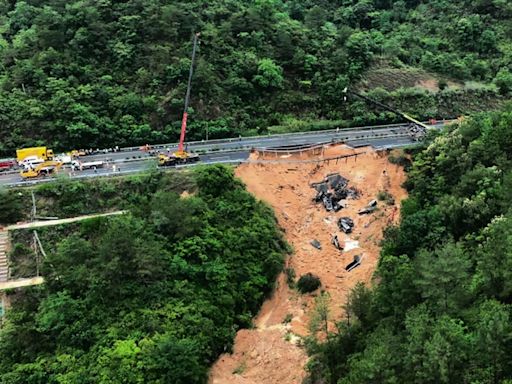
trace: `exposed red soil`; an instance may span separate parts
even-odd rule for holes
[[[399,204],[407,193],[400,187],[405,179],[403,169],[388,162],[386,153],[377,153],[370,148],[354,149],[342,145],[325,148],[320,154],[304,153],[298,155],[252,154],[252,160],[272,159],[277,160],[308,160],[329,158],[346,154],[366,152],[355,157],[322,163],[246,163],[237,168],[236,175],[243,180],[250,192],[273,207],[279,223],[294,251],[286,264],[295,270],[297,277],[309,272],[316,274],[322,280],[322,289],[331,294],[330,308],[333,318],[338,319],[343,316],[342,307],[351,288],[359,281],[369,284],[378,260],[383,229],[392,221],[398,221]],[[300,295],[294,290],[289,289],[283,273],[278,280],[276,289],[272,297],[264,303],[254,322],[255,329],[238,331],[235,341],[233,354],[223,354],[211,369],[209,384],[300,384],[306,375],[304,368],[308,358],[300,343],[300,338],[308,335],[308,323],[314,304],[314,295]],[[321,181],[328,173],[337,172],[351,181],[348,186],[354,186],[362,192],[358,200],[348,200],[348,206],[337,213],[326,211],[322,204],[315,204],[312,200],[315,192],[310,183]],[[388,191],[395,199],[395,206],[389,206],[380,201],[378,211],[369,215],[359,216],[356,212],[377,196],[378,191]],[[340,252],[331,243],[332,234],[337,234],[341,241],[358,241],[360,247],[346,252]],[[338,229],[336,222],[341,215],[353,218],[355,225],[353,233],[346,235]],[[362,265],[350,272],[345,272],[345,266],[353,260],[354,255],[362,255]],[[309,242],[314,239],[320,240],[322,250],[315,249]],[[292,319],[288,324],[282,322],[287,316]]]

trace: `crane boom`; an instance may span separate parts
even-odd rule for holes
[[[364,100],[374,104],[382,108],[394,113],[415,124],[425,129],[429,129],[429,127],[421,122],[404,113],[389,106],[376,100],[372,99],[368,97],[353,91],[346,88],[345,87],[344,92],[345,93],[349,93],[354,95]]]
[[[184,145],[186,130],[188,114],[188,109],[190,97],[191,89],[191,84],[193,73],[194,64],[195,62],[195,58],[199,33],[196,33],[194,36],[191,63],[190,67],[186,93],[184,110],[182,119],[180,139],[178,149],[178,153],[182,154],[184,151]]]

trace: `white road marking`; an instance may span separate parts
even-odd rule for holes
[[[208,160],[228,160],[231,158],[228,156],[223,156],[219,157],[212,157]]]

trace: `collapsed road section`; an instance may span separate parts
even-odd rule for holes
[[[388,162],[386,152],[376,152],[369,148],[355,150],[342,144],[299,154],[287,153],[251,153],[251,162],[239,166],[236,171],[250,192],[267,203],[274,209],[277,219],[294,251],[286,262],[287,275],[283,274],[279,277],[276,290],[270,299],[265,302],[254,322],[254,329],[238,330],[233,353],[223,354],[211,369],[210,384],[300,384],[305,376],[304,366],[308,360],[300,340],[309,334],[308,326],[314,305],[314,298],[319,291],[303,295],[287,284],[287,277],[295,276],[295,282],[302,276],[310,273],[320,278],[321,289],[330,294],[330,310],[333,318],[340,318],[348,292],[361,280],[369,285],[378,260],[383,229],[390,223],[400,218],[395,213],[406,193],[400,186],[405,180],[403,169]],[[380,192],[393,197],[393,206],[381,200],[372,212],[364,214],[357,213],[378,197]],[[340,222],[349,227],[346,231],[340,228]],[[341,158],[341,161],[326,161],[333,158]],[[265,160],[279,160],[274,163],[266,163]]]

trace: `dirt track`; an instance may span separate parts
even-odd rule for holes
[[[325,158],[365,151],[364,155],[327,163],[287,164],[244,164],[237,168],[236,174],[245,182],[249,191],[272,206],[288,241],[295,251],[286,264],[295,270],[297,277],[310,271],[321,278],[322,288],[331,295],[330,309],[335,318],[340,318],[347,293],[359,281],[369,282],[377,264],[382,231],[392,220],[397,221],[400,202],[407,194],[400,186],[406,178],[402,168],[389,163],[385,154],[377,154],[369,148],[352,149],[344,146],[326,148],[322,155],[282,156],[281,159],[308,159]],[[305,376],[304,366],[307,361],[306,352],[296,342],[308,334],[309,315],[313,305],[314,295],[300,295],[294,290],[289,289],[282,274],[273,296],[264,303],[260,312],[254,321],[255,329],[239,331],[235,339],[234,354],[223,354],[211,369],[209,384],[299,384]],[[349,185],[358,188],[361,192],[360,199],[348,201],[348,206],[337,213],[325,211],[323,205],[311,202],[315,192],[309,184],[320,181],[331,172],[337,172],[350,180]],[[379,209],[370,215],[360,216],[356,212],[385,189],[395,198],[396,206],[389,206],[379,201]],[[355,226],[352,234],[346,235],[337,229],[336,220],[342,216],[354,218]],[[331,234],[337,234],[340,240],[346,245],[359,243],[359,247],[346,252],[339,252],[331,243]],[[362,255],[362,265],[350,272],[345,272],[345,266],[352,260],[354,255]],[[315,249],[309,242],[314,239],[320,240],[322,250]],[[253,159],[269,158],[276,159],[275,155],[264,157],[255,153]],[[285,317],[292,318],[291,322],[283,324]]]

